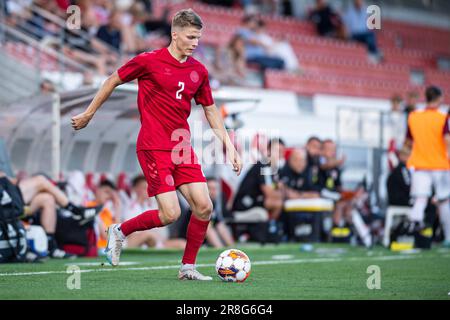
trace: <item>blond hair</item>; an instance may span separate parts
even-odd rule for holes
[[[188,8],[190,9],[184,9],[177,12],[174,16],[172,20],[172,25],[171,23],[172,30],[175,28],[183,28],[192,26],[201,29],[203,28],[203,24],[202,20],[199,15],[195,13],[192,9]]]

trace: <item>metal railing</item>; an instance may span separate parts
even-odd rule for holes
[[[57,33],[61,37],[65,37],[67,30],[66,21],[60,17],[34,4],[30,6],[31,11],[39,17],[44,19],[55,24],[56,26],[60,28]],[[70,31],[85,40],[90,40],[92,37],[85,31],[81,29],[71,29]],[[110,51],[113,52],[117,52],[118,55],[120,55],[116,48],[105,42],[100,39],[96,38],[99,43]]]
[[[83,73],[89,70],[86,66],[64,55],[61,50],[57,50],[49,46],[45,45],[45,43],[39,41],[17,29],[0,22],[0,27],[2,31],[3,35],[1,43],[5,51],[8,43],[13,43],[14,45],[23,44],[35,51],[30,66],[38,75],[38,84],[43,79],[42,74],[43,70],[42,65],[44,55],[55,60],[57,68],[55,69],[59,74],[60,83],[58,83],[58,87],[62,87],[62,82],[64,77],[64,73],[68,70]]]

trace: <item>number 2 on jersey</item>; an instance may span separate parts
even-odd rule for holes
[[[178,84],[179,87],[180,85],[180,89],[176,92],[176,98],[178,99],[182,99],[182,97],[181,93],[184,89],[185,84],[183,84],[185,83],[180,81]]]

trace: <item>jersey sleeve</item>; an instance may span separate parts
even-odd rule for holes
[[[200,104],[204,107],[209,106],[214,104],[214,99],[213,99],[209,81],[208,72],[206,71],[204,76],[203,79],[202,83],[198,89],[194,97],[196,104]]]
[[[136,56],[130,60],[125,64],[118,69],[117,72],[120,79],[124,82],[129,82],[142,76],[147,72],[144,59],[145,55],[145,53],[143,53]]]

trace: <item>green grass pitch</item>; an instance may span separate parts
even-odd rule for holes
[[[178,299],[182,300],[199,299],[243,300],[264,299],[274,300],[325,299],[439,299],[450,300],[450,250],[437,247],[431,250],[408,253],[395,253],[380,247],[371,250],[347,245],[316,244],[313,251],[307,252],[300,251],[300,244],[260,245],[236,245],[235,247],[247,253],[252,263],[251,274],[245,283],[224,283],[215,274],[215,261],[221,250],[202,248],[197,261],[200,271],[213,277],[213,281],[204,282],[182,281],[177,280],[177,274],[182,252],[169,250],[131,250],[123,252],[120,266],[113,268],[108,265],[101,265],[105,260],[101,257],[95,259],[81,258],[73,260],[51,260],[38,264],[0,264],[0,299],[69,299]],[[80,289],[69,290],[67,286],[68,279],[72,274],[67,273],[67,265],[77,265],[81,269],[80,278]],[[367,272],[370,265],[379,266],[381,289],[368,289],[367,282],[373,274]]]

